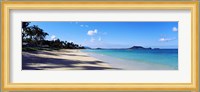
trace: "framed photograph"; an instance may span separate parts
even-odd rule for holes
[[[2,85],[3,90],[89,90],[173,90],[198,90],[198,53],[199,49],[198,30],[198,2],[2,2],[2,39],[1,43],[2,47]]]

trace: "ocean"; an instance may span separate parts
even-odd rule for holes
[[[114,66],[115,67],[119,67],[123,69],[134,70],[178,70],[178,49],[87,49],[82,51],[85,52],[89,55],[98,59],[106,62]]]

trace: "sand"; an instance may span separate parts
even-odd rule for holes
[[[114,70],[118,69],[117,70],[120,68],[115,68],[110,65],[109,64],[95,58],[90,56],[86,53],[79,51],[81,50],[75,49],[76,50],[68,49],[62,49],[62,50],[44,51],[45,50],[38,51],[24,52],[23,50],[22,55],[22,70]]]

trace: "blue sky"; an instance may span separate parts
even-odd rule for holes
[[[83,46],[88,46],[94,48],[100,47],[101,48],[128,48],[134,46],[139,46],[157,48],[178,48],[178,22],[31,22],[31,25],[37,25],[50,35],[45,38],[48,40],[60,39],[61,40],[71,41],[75,43],[80,44]]]

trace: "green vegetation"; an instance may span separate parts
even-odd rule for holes
[[[24,51],[28,51],[45,50],[51,50],[68,49],[84,49],[84,47],[80,45],[76,44],[72,42],[62,41],[59,39],[53,40],[49,41],[51,40],[45,40],[45,37],[50,34],[47,34],[49,33],[44,32],[44,30],[40,28],[36,25],[30,26],[30,22],[22,22],[22,46],[23,46],[22,50]]]

